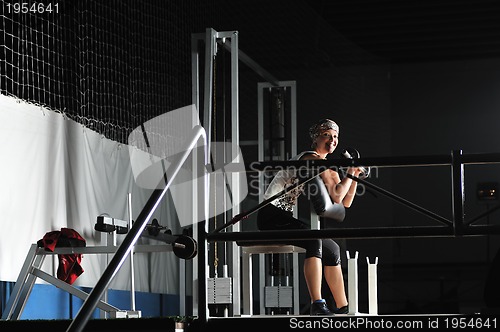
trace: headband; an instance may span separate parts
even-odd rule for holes
[[[339,132],[339,127],[333,120],[327,119],[323,119],[316,124],[310,127],[309,132],[311,139],[314,140],[323,132],[331,129],[336,131]]]

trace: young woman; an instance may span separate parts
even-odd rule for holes
[[[348,313],[348,303],[345,291],[341,262],[339,245],[333,239],[314,239],[310,240],[294,240],[285,242],[306,249],[306,257],[304,261],[304,274],[311,301],[310,315],[332,315],[336,313]],[[305,191],[302,185],[275,200],[258,211],[257,223],[260,230],[274,230],[311,229],[309,225],[300,220],[293,217],[293,211],[299,196]],[[312,150],[302,152],[291,160],[301,160],[326,159],[327,155],[333,153],[338,144],[339,136],[339,127],[335,122],[329,119],[323,119],[311,127],[309,131],[312,142]],[[355,196],[357,186],[357,182],[347,177],[341,178],[338,172],[328,169],[319,175],[322,179],[327,189],[331,199],[335,203],[350,207]],[[285,170],[277,173],[269,185],[263,199],[268,199],[287,188],[297,183],[298,179],[295,170]],[[336,307],[329,309],[321,293],[323,274],[334,299]],[[362,170],[357,167],[350,167],[347,172],[358,177]]]

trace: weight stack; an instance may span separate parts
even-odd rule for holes
[[[293,308],[293,286],[265,286],[265,308]]]
[[[232,278],[217,278],[208,278],[207,283],[207,290],[208,304],[232,304]]]

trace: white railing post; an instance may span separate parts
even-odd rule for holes
[[[348,314],[352,314],[354,315],[358,313],[358,265],[357,267],[358,252],[356,251],[354,258],[350,258],[349,251],[345,251],[348,259],[348,295],[349,309]]]
[[[372,315],[378,315],[377,281],[377,271],[378,257],[375,258],[375,261],[372,265],[369,261],[369,258],[367,256],[368,270],[368,313]]]

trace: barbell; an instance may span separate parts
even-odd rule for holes
[[[160,225],[156,217],[151,223],[146,225],[146,231],[148,232],[143,232],[143,236],[151,238],[165,242],[172,245],[172,249],[175,255],[183,259],[191,259],[196,256],[197,252],[197,242],[190,236],[186,233],[179,235],[173,235],[171,230],[164,226]]]

